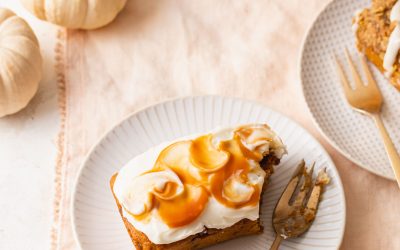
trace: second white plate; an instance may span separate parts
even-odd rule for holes
[[[301,77],[303,90],[306,101],[317,125],[328,140],[338,151],[357,164],[374,173],[387,178],[394,179],[394,175],[376,127],[371,119],[356,112],[350,108],[345,99],[333,60],[333,52],[342,61],[343,65],[347,65],[344,59],[344,50],[346,46],[355,59],[357,54],[352,26],[352,18],[356,11],[370,6],[371,0],[333,0],[318,17],[311,28],[305,41],[301,58]],[[400,150],[400,94],[383,76],[375,67],[371,65],[374,74],[385,100],[382,112],[382,117],[394,143]]]
[[[285,156],[273,175],[263,198],[262,221],[265,228],[264,233],[260,235],[241,238],[217,245],[211,248],[215,250],[222,249],[247,249],[251,250],[266,249],[271,245],[275,235],[271,225],[272,212],[279,197],[290,178],[296,165],[304,158],[308,164],[316,160],[316,170],[325,167],[332,180],[326,189],[316,219],[308,232],[299,238],[283,241],[281,249],[338,249],[341,243],[344,231],[345,221],[345,202],[342,184],[336,169],[329,156],[318,142],[306,131],[294,122],[284,116],[256,103],[239,99],[211,96],[205,97],[190,97],[161,103],[138,112],[129,117],[114,128],[93,148],[83,165],[75,189],[73,204],[73,220],[76,238],[83,250],[94,250],[132,249],[133,245],[124,227],[109,187],[109,178],[134,156],[157,144],[190,134],[206,132],[218,126],[235,125],[256,122],[264,122],[270,125],[278,134],[287,146],[289,154]]]

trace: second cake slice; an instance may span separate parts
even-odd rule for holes
[[[389,79],[393,86],[400,90],[400,64],[398,52],[400,48],[400,3],[396,0],[372,0],[371,7],[363,9],[363,10],[357,13],[353,19],[353,29],[355,33],[356,43],[358,50],[362,53]]]

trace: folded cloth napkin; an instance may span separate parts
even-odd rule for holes
[[[148,105],[169,98],[190,95],[217,94],[241,97],[258,100],[287,114],[307,127],[312,127],[298,87],[299,83],[297,64],[302,40],[308,27],[321,9],[330,0],[292,0],[284,1],[276,0],[256,1],[248,0],[234,1],[222,0],[218,1],[210,0],[201,1],[129,0],[126,7],[114,22],[104,28],[91,31],[69,31],[64,35],[60,34],[58,76],[60,87],[60,104],[63,123],[59,141],[60,150],[56,173],[55,219],[52,234],[52,249],[76,249],[77,245],[73,238],[70,211],[72,188],[80,166],[89,149],[111,126],[130,113]]]

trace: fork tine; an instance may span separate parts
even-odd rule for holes
[[[319,185],[314,185],[313,190],[312,188],[311,194],[306,206],[307,208],[312,210],[316,210],[319,202],[319,198],[321,193],[321,186]]]
[[[304,172],[305,168],[305,162],[303,158],[301,161],[294,172],[292,176],[292,178],[293,178],[300,175]]]
[[[315,163],[314,162],[312,166],[304,175],[304,181],[302,186],[300,190],[295,199],[294,204],[293,202],[294,207],[303,207],[304,202],[307,197],[312,186],[312,177]]]
[[[350,67],[354,82],[355,82],[355,87],[358,88],[363,86],[363,83],[358,72],[348,51],[346,47],[345,49],[345,53],[348,63]]]
[[[362,65],[364,73],[365,72],[368,84],[368,87],[372,87],[373,88],[381,95],[380,89],[379,88],[368,66],[365,56],[364,56],[360,54],[361,63]]]
[[[372,74],[370,70],[366,61],[365,56],[364,56],[360,54],[360,58],[362,67],[367,79],[368,85],[375,85],[376,87],[376,83]]]
[[[301,176],[304,173],[305,163],[303,159],[302,161],[298,166],[291,179],[287,185],[279,200],[275,209],[275,210],[279,210],[281,208],[285,208],[287,207],[292,196],[300,180]]]
[[[340,77],[342,85],[343,88],[346,96],[350,96],[348,95],[354,90],[352,90],[343,70],[335,54],[334,57],[338,73]]]
[[[313,171],[314,171],[315,163],[314,161],[311,167],[309,172],[311,177],[312,177]]]
[[[306,208],[315,212],[318,206],[320,197],[324,184],[327,184],[323,181],[323,177],[324,179],[326,175],[326,169],[324,169],[319,172],[313,188],[311,192],[310,196],[307,202]]]

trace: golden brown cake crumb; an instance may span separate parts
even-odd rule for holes
[[[390,23],[390,13],[392,8],[397,1],[398,0],[372,0],[371,7],[363,10],[353,18],[353,24],[356,28],[355,32],[357,49],[361,52],[383,73],[384,72],[383,63],[384,56],[387,48],[389,37],[395,27],[395,23]],[[396,88],[400,90],[400,71],[399,54],[395,63],[393,66],[394,70],[389,80]]]

